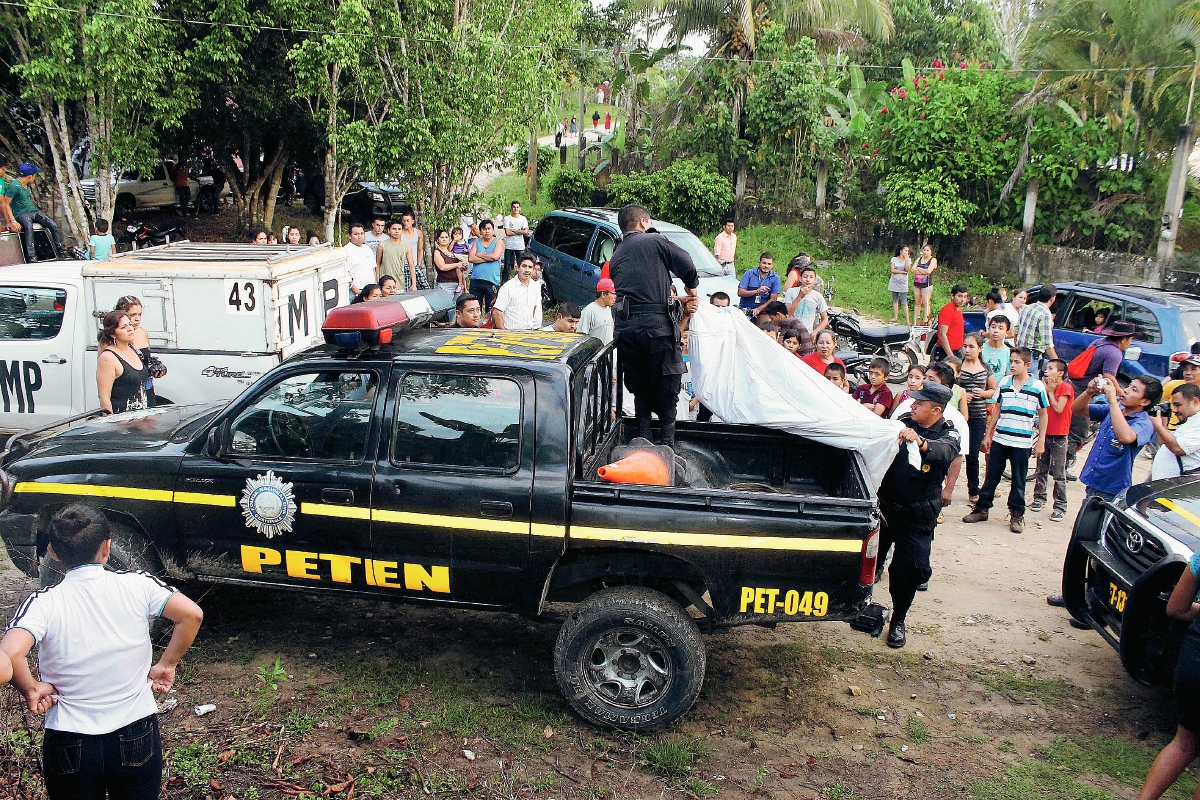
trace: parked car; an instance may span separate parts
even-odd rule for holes
[[[124,216],[136,209],[172,206],[178,202],[172,177],[175,170],[175,161],[164,160],[149,170],[125,170],[116,182],[116,195],[114,203],[115,216]],[[80,180],[84,198],[89,202],[95,202],[95,176]],[[189,176],[189,187],[193,201],[199,201],[200,183]]]
[[[615,209],[599,208],[566,208],[551,212],[536,225],[529,247],[544,263],[545,294],[543,301],[544,308],[556,302],[572,302],[586,305],[596,299],[596,286],[603,267],[609,260],[621,236]],[[655,219],[654,228],[685,250],[692,258],[700,277],[699,295],[705,303],[714,292],[722,291],[729,295],[732,303],[737,304],[738,279],[733,269],[723,267],[699,238],[684,228]],[[675,278],[676,291],[683,293],[683,283]]]
[[[707,661],[700,628],[857,620],[869,606],[878,551],[879,515],[862,454],[785,432],[744,424],[679,422],[675,485],[626,485],[603,481],[603,467],[639,448],[636,421],[613,413],[614,349],[591,337],[547,333],[430,328],[453,304],[453,293],[434,289],[331,310],[323,325],[327,345],[305,351],[264,375],[234,401],[67,420],[16,438],[0,457],[0,535],[11,558],[29,577],[53,584],[62,568],[47,551],[46,520],[67,503],[84,502],[114,520],[112,567],[280,592],[289,590],[480,611],[505,611],[563,622],[553,653],[553,672],[568,703],[589,723],[639,733],[665,728],[689,709],[701,691]]]
[[[1184,476],[1134,485],[1110,504],[1096,497],[1086,502],[1075,523],[1063,568],[1062,589],[1068,610],[1076,619],[1089,625],[1120,654],[1123,667],[1133,678],[1146,683],[1170,683],[1178,657],[1180,644],[1189,624],[1166,616],[1166,605],[1173,588],[1200,543],[1200,476]]]
[[[1066,282],[1056,283],[1057,297],[1052,309],[1054,316],[1054,342],[1057,355],[1068,362],[1100,338],[1095,329],[1102,311],[1108,314],[1106,322],[1121,320],[1132,322],[1138,331],[1133,344],[1126,352],[1119,374],[1130,379],[1145,374],[1163,379],[1193,352],[1200,352],[1200,298],[1192,295],[1130,285]],[[964,315],[966,332],[984,328],[984,311],[966,311]],[[1031,298],[1036,296],[1039,286],[1028,290]]]
[[[342,202],[342,210],[350,216],[351,220],[369,224],[373,217],[378,216],[388,219],[398,219],[404,211],[411,211],[411,205],[407,200],[404,191],[395,184],[388,185],[368,182],[359,182],[356,189],[346,194]]]

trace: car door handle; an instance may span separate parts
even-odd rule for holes
[[[66,363],[66,359],[52,354],[46,358],[43,358],[41,361],[46,364],[56,364],[60,365]]]
[[[354,503],[354,494],[353,490],[340,488],[324,488],[321,492],[321,502],[348,505]]]
[[[511,503],[498,501],[485,501],[480,502],[480,514],[485,517],[503,519],[511,518],[513,511],[513,507]]]

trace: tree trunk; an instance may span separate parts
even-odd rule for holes
[[[1182,125],[1179,129],[1172,172],[1169,181],[1164,209],[1163,219],[1168,220],[1158,240],[1157,254],[1158,266],[1160,271],[1159,283],[1160,287],[1166,271],[1171,265],[1175,251],[1175,243],[1178,233],[1183,201],[1185,196],[1188,168],[1188,158],[1195,143],[1195,130],[1193,125]]]
[[[90,227],[82,196],[82,190],[77,172],[70,158],[72,151],[69,128],[64,103],[44,101],[41,104],[42,120],[52,161],[59,201],[62,205],[65,223],[72,237],[78,242],[86,241],[90,233]]]
[[[816,192],[815,203],[818,214],[823,214],[826,204],[826,196],[828,176],[828,160],[823,158],[819,163],[816,178]]]
[[[268,192],[265,198],[263,220],[264,228],[271,231],[273,227],[275,209],[285,165],[288,157],[288,153],[285,147],[281,156],[270,175]]]
[[[528,173],[528,192],[530,204],[534,206],[537,202],[538,182],[538,149],[539,151],[537,132],[535,127],[531,127],[527,165]]]
[[[581,38],[581,45],[580,49],[581,63],[580,73],[577,77],[579,81],[578,133],[578,170],[582,172],[586,169],[584,149],[585,147],[584,118],[586,107],[585,90],[582,63],[586,56],[586,50],[585,41]]]
[[[1026,255],[1031,245],[1034,232],[1038,191],[1039,187],[1038,181],[1030,180],[1027,187],[1024,210],[1022,244],[1019,265],[1019,273],[1023,281],[1030,279],[1025,265]]]
[[[743,132],[743,123],[742,116],[746,94],[746,86],[743,79],[739,79],[736,84],[734,99],[731,110],[731,120],[736,140],[741,140]],[[740,208],[745,198],[748,175],[748,169],[747,158],[743,155],[739,155],[736,161],[735,194],[735,203]]]

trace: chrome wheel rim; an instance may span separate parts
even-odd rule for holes
[[[607,631],[594,638],[582,654],[582,665],[587,687],[596,698],[609,705],[627,709],[640,709],[651,705],[663,697],[673,683],[675,670],[666,648],[659,638],[641,629],[630,627],[619,627]]]

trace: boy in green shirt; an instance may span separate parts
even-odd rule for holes
[[[11,213],[25,230],[24,243],[26,262],[33,263],[37,261],[34,237],[34,223],[39,224],[52,235],[58,253],[64,253],[64,246],[61,234],[53,219],[38,209],[34,203],[29,188],[34,182],[41,169],[30,162],[22,162],[17,169],[18,180],[6,182],[5,194],[11,198]]]

